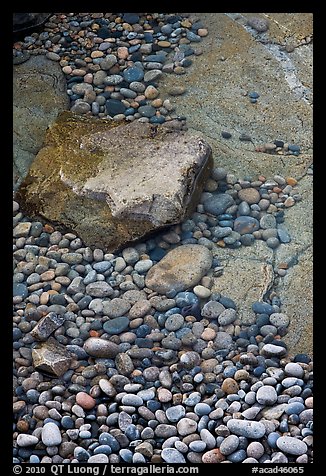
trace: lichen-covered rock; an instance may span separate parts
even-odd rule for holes
[[[44,146],[38,154],[27,176],[17,192],[16,198],[29,216],[42,218],[72,231],[82,238],[87,246],[100,247],[112,252],[163,227],[180,222],[194,210],[212,166],[211,148],[199,135],[187,131],[171,130],[163,125],[154,130],[150,124],[137,121],[127,124],[81,116],[65,111],[48,130]]]

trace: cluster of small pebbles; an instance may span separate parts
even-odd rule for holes
[[[137,119],[155,124],[159,124],[174,118],[174,107],[169,99],[161,100],[157,82],[164,73],[183,74],[192,63],[191,56],[201,54],[201,48],[189,46],[198,43],[208,34],[207,29],[195,18],[171,14],[156,13],[148,14],[126,13],[69,13],[53,15],[45,25],[41,33],[35,33],[14,44],[13,54],[15,64],[25,61],[31,55],[45,54],[48,59],[59,62],[67,81],[67,92],[70,97],[72,111],[79,114],[93,115],[97,117],[131,121]],[[184,86],[173,86],[169,92],[171,96],[182,95],[185,91]]]
[[[285,219],[285,211],[302,199],[298,191],[296,178],[276,175],[269,179],[263,176],[252,178],[238,179],[234,174],[228,174],[225,169],[216,166],[207,182],[199,204],[195,213],[181,225],[180,243],[184,244],[189,243],[197,243],[212,248],[214,242],[220,247],[237,248],[241,246],[250,246],[257,240],[264,240],[269,248],[274,249],[281,244],[289,243],[292,239],[284,223]],[[178,233],[180,227],[174,227],[174,232]],[[164,248],[167,246],[161,241],[160,246]],[[288,268],[284,262],[284,269]]]
[[[123,249],[121,253],[113,254],[86,247],[74,233],[62,233],[51,226],[28,218],[21,213],[17,202],[13,201],[14,248],[13,321],[14,393],[13,403],[14,423],[13,462],[18,463],[99,463],[103,462],[152,463],[307,463],[313,460],[313,400],[312,393],[313,363],[305,353],[289,358],[284,338],[290,319],[281,310],[281,301],[275,293],[269,296],[269,302],[253,302],[254,324],[246,326],[239,320],[237,302],[212,290],[212,276],[219,270],[216,244],[237,232],[235,243],[247,234],[235,230],[239,219],[257,223],[262,230],[279,230],[273,211],[281,212],[287,180],[267,182],[262,176],[258,182],[239,181],[221,169],[214,169],[213,178],[208,181],[203,203],[191,219],[154,239]],[[188,257],[188,246],[197,246],[201,262],[200,269],[189,259],[181,281],[189,276],[194,284],[183,291],[176,292],[173,282],[163,282],[165,293],[159,293],[147,286],[152,272],[169,250]],[[260,227],[263,217],[274,220],[272,226]],[[228,230],[230,234],[215,236],[211,230]],[[247,209],[249,214],[236,214]]]
[[[301,148],[296,144],[290,144],[282,140],[277,139],[272,142],[267,142],[263,144],[259,145],[255,147],[256,152],[260,152],[264,153],[282,155],[293,155],[298,156],[301,152]],[[243,132],[239,137],[240,141],[248,142],[252,142],[251,136]],[[232,135],[229,131],[222,131],[221,134],[222,138],[227,139],[231,139]],[[257,99],[250,99],[250,102],[255,103],[257,102]],[[257,93],[249,93],[249,96],[255,94],[259,94]]]

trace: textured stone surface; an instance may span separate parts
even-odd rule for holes
[[[46,342],[42,343],[37,347],[33,348],[32,353],[33,364],[36,369],[53,375],[60,376],[62,375],[69,369],[72,362],[72,356],[70,352],[66,350],[66,348],[55,339],[50,337]]]
[[[202,40],[201,45],[205,53],[195,58],[196,68],[190,68],[185,76],[164,75],[160,81],[161,98],[173,86],[186,84],[187,94],[172,98],[178,113],[186,115],[188,127],[209,137],[216,166],[222,167],[239,178],[246,176],[257,177],[260,173],[270,179],[275,174],[298,179],[298,192],[304,199],[293,207],[285,210],[285,225],[293,240],[286,246],[281,244],[276,251],[276,265],[286,257],[298,256],[298,264],[289,269],[287,275],[275,289],[282,299],[282,312],[286,312],[291,320],[288,334],[285,338],[291,355],[302,351],[312,355],[312,247],[312,177],[305,175],[308,167],[313,162],[312,111],[312,54],[313,46],[312,41],[305,45],[305,39],[313,35],[313,13],[199,13],[195,16],[206,26],[210,34]],[[264,242],[250,247],[250,254],[243,247],[230,253],[224,249],[218,250],[224,261],[225,271],[223,276],[215,279],[215,292],[224,292],[241,304],[240,317],[243,322],[252,322],[250,306],[257,295],[262,297],[272,278],[272,252],[268,249],[269,257],[263,254]],[[300,145],[302,152],[299,157],[256,152],[256,146],[276,139]],[[267,19],[269,23],[266,42],[257,41],[255,32],[246,29],[247,19],[251,16]],[[251,105],[245,93],[251,90],[257,91],[260,95],[257,104]],[[251,135],[252,142],[239,141],[241,132]],[[220,136],[225,127],[233,136],[227,141]],[[291,53],[286,52],[286,47],[290,42],[294,48]],[[205,71],[205,75],[199,75],[197,71]],[[296,113],[288,115],[289,109]],[[268,106],[268,115],[263,112]],[[258,120],[264,114],[264,121]],[[244,274],[251,279],[243,279]]]
[[[251,308],[253,302],[262,300],[265,294],[272,284],[273,273],[272,262],[273,251],[267,247],[263,241],[256,241],[253,246],[234,250],[225,248],[218,251],[219,260],[224,269],[222,276],[215,278],[212,292],[218,292],[231,298],[237,305],[239,303],[238,316],[244,324],[254,324],[255,320],[255,315]]]
[[[31,334],[36,340],[43,341],[47,339],[50,335],[64,323],[64,317],[60,316],[53,312],[51,312],[45,316],[39,321],[38,321],[36,325],[31,332]]]
[[[66,112],[48,130],[44,146],[38,154],[28,175],[18,190],[16,199],[30,216],[37,216],[76,232],[87,245],[115,251],[125,245],[169,224],[178,223],[194,209],[212,165],[211,150],[209,145],[201,139],[200,135],[182,131],[169,131],[163,124],[154,138],[150,124],[135,122],[128,124],[118,124],[114,121],[82,117]]]
[[[155,291],[164,294],[169,291],[173,290],[177,292],[185,290],[192,286],[196,285],[209,269],[212,263],[212,254],[207,248],[201,245],[194,245],[191,244],[178,247],[172,250],[157,264],[150,269],[145,280],[146,286]]]
[[[29,168],[35,157],[41,148],[47,127],[55,120],[59,112],[69,108],[69,99],[66,93],[66,81],[61,69],[60,65],[48,59],[44,56],[34,56],[24,63],[13,66],[13,147],[14,169],[14,183],[20,183],[22,178],[26,176]]]

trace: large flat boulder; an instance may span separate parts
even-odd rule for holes
[[[156,128],[149,124],[137,121],[125,124],[77,115],[69,112],[63,112],[47,132],[44,146],[39,152],[26,178],[17,191],[16,199],[20,202],[23,210],[30,216],[40,218],[77,233],[89,247],[100,247],[112,252],[161,228],[180,222],[194,210],[212,166],[211,148],[197,133],[169,128],[163,125]]]
[[[18,185],[26,175],[32,162],[42,146],[47,127],[57,118],[58,113],[69,108],[69,98],[67,94],[66,80],[59,64],[47,59],[44,55],[32,57],[22,64],[14,65],[13,70],[13,147],[14,169],[14,185]]]

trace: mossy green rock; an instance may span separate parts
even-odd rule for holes
[[[44,145],[34,161],[27,176],[18,189],[16,197],[25,213],[29,216],[45,220],[63,229],[75,232],[89,247],[100,247],[110,252],[114,252],[128,244],[168,225],[179,223],[194,210],[212,166],[211,147],[197,134],[168,128],[163,125],[155,128],[149,124],[136,121],[132,123],[121,123],[77,115],[70,112],[63,112],[47,132]]]

